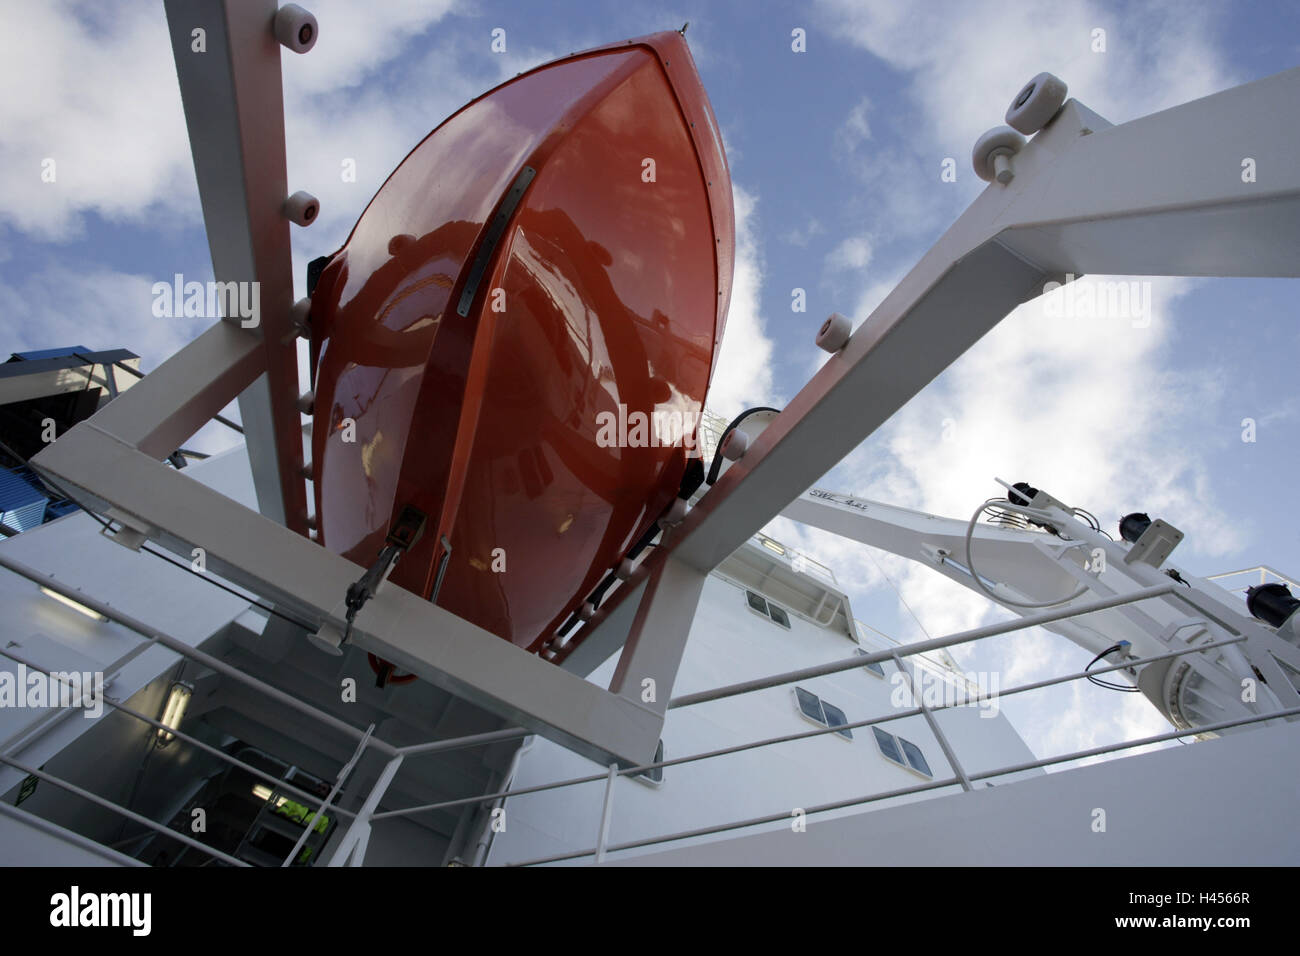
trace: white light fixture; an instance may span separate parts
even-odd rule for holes
[[[764,537],[761,540],[762,545],[766,548],[778,554],[782,555],[786,554],[785,548],[777,542],[769,538]]]
[[[97,611],[45,586],[41,586],[40,591],[49,597],[97,621],[106,621],[107,617]]]
[[[255,797],[264,801],[269,800],[273,792],[271,788],[263,784],[253,785],[252,792]],[[281,796],[276,798],[275,804],[277,808],[283,806],[287,801],[286,797]]]
[[[168,730],[177,730],[183,717],[193,692],[193,687],[185,683],[177,682],[171,687],[160,722],[168,729],[158,728],[157,733],[158,746],[164,746],[172,741],[175,735]]]

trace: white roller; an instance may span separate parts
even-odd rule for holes
[[[851,320],[836,311],[825,322],[818,333],[816,339],[816,345],[828,352],[838,352],[849,340],[852,329]]]
[[[300,226],[308,226],[317,218],[319,211],[319,201],[312,195],[304,191],[298,191],[286,199],[283,208],[284,216]]]
[[[1005,185],[1014,177],[1014,170],[1011,164],[1011,157],[1025,146],[1026,140],[1020,133],[1008,126],[1000,126],[988,130],[977,141],[972,152],[972,162],[976,176],[989,183],[995,179]]]
[[[666,512],[660,520],[660,524],[667,526],[674,526],[680,523],[685,518],[688,508],[687,503],[685,499],[677,498]]]
[[[291,3],[279,8],[274,18],[274,31],[276,38],[283,46],[292,51],[301,54],[308,52],[315,44],[318,34],[318,25],[316,19],[312,14],[296,4]]]
[[[743,457],[748,449],[750,441],[749,436],[744,432],[734,428],[728,433],[721,446],[721,450],[723,457],[730,461],[736,461]]]
[[[1005,115],[1005,123],[1026,136],[1032,135],[1047,125],[1065,103],[1068,89],[1065,82],[1051,73],[1042,72],[1029,81],[1014,98]]]

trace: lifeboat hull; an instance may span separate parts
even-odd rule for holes
[[[389,580],[522,647],[539,652],[675,499],[688,465],[726,314],[735,248],[731,185],[717,126],[685,41],[667,32],[574,55],[521,75],[460,109],[413,150],[373,198],[346,243],[320,272],[311,299],[314,406],[313,471],[318,541],[362,566],[372,564],[402,509],[415,507],[428,519],[422,539],[398,563]]]

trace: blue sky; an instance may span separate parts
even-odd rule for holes
[[[1028,77],[1047,69],[1069,82],[1071,94],[1116,123],[1300,64],[1300,6],[1284,3],[961,2],[673,3],[331,2],[307,4],[320,19],[321,39],[310,55],[284,57],[291,189],[307,189],[322,198],[322,217],[308,230],[294,230],[296,280],[301,288],[308,259],[335,250],[376,188],[418,139],[464,101],[549,57],[690,22],[688,37],[727,143],[739,214],[736,289],[712,405],[727,414],[753,404],[783,405],[819,366],[814,331],[832,309],[861,321],[984,186],[969,169],[970,148]],[[1152,280],[1153,321],[1144,329],[1121,320],[1053,321],[1035,304],[1018,310],[823,481],[822,485],[962,518],[997,489],[992,478],[1027,479],[1112,524],[1126,510],[1148,510],[1188,533],[1174,563],[1203,574],[1265,563],[1292,574],[1300,569],[1300,532],[1290,507],[1300,403],[1293,385],[1298,326],[1293,280]],[[203,329],[204,320],[154,318],[149,287],[178,273],[205,282],[211,273],[161,2],[37,3],[3,0],[0,63],[6,94],[0,112],[0,351],[78,344],[134,349],[148,370]],[[850,586],[858,616],[904,640],[970,626],[1003,613],[927,571],[778,521],[772,530],[831,564]],[[1085,686],[1006,704],[1008,711],[1038,753],[1090,746],[1165,727],[1146,704]],[[1059,638],[1039,633],[959,656],[969,667],[1003,669],[1003,686],[1083,665],[1087,657]],[[230,437],[210,426],[194,444],[216,449]],[[340,162],[356,159],[357,183],[341,182]],[[506,53],[491,52],[491,30],[506,29]],[[957,182],[940,182],[941,162],[956,159]],[[790,311],[794,288],[807,291],[807,313]],[[1241,442],[1242,418],[1257,421],[1257,441]],[[806,30],[807,53],[790,50],[794,28]],[[56,182],[40,181],[45,158],[57,160]],[[1106,30],[1106,51],[1091,50],[1096,28]],[[905,611],[886,572],[921,621]]]

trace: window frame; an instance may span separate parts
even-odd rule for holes
[[[880,756],[897,766],[927,780],[935,780],[935,771],[931,766],[926,754],[915,741],[899,736],[872,724],[871,730],[875,732],[876,750],[880,751]],[[895,760],[886,752],[880,737],[888,737],[901,760]],[[912,762],[907,747],[915,750],[920,761],[927,768],[923,770]]]
[[[835,736],[847,742],[853,742],[852,728],[844,726],[850,722],[842,709],[833,704],[828,704],[844,721],[840,724],[833,724],[827,719],[825,709],[828,703],[819,696],[803,687],[796,686],[791,689],[797,712],[803,719],[820,727],[832,729]],[[821,716],[819,719],[809,714],[803,705],[801,694],[806,695],[814,701]]]
[[[745,586],[746,606],[751,612],[763,617],[771,623],[788,631],[792,629],[790,621],[790,612],[782,606],[776,604],[765,596]],[[771,612],[774,607],[784,620],[784,623],[773,617]],[[764,609],[762,610],[755,606],[755,601],[761,602]]]
[[[871,662],[862,664],[862,668],[880,679],[886,679],[883,662]],[[869,656],[869,652],[863,648],[857,647],[854,652],[858,656]]]
[[[902,737],[895,737],[910,768],[919,774],[932,779],[934,775],[929,763],[919,745]],[[908,750],[910,746],[925,769],[916,766]]]
[[[902,750],[897,744],[897,740],[893,735],[877,726],[872,725],[873,737],[880,755],[890,762],[905,769],[910,769],[906,763]],[[885,745],[882,737],[886,739],[898,754],[897,759],[885,751]]]
[[[925,779],[934,779],[934,773],[921,747],[912,741],[884,730],[873,724],[872,729],[878,752],[888,761]],[[882,737],[887,738],[898,753],[900,759],[896,759],[885,752]],[[925,770],[915,767],[906,747],[911,747],[916,753]]]

